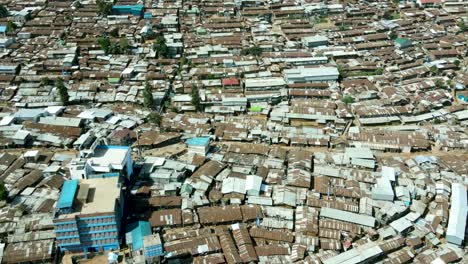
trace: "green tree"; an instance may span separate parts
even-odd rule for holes
[[[384,12],[382,17],[387,20],[391,20],[393,18],[389,11],[386,11]]]
[[[159,57],[166,58],[169,56],[169,50],[166,43],[165,37],[161,35],[157,37],[153,45],[153,50],[156,51]]]
[[[117,27],[113,28],[109,33],[109,35],[116,38],[119,37],[119,28]]]
[[[206,75],[205,79],[210,80],[219,79],[219,77],[214,74],[210,73]]]
[[[352,104],[354,102],[354,98],[349,95],[345,95],[342,99],[342,101],[346,104]]]
[[[114,42],[110,42],[110,45],[108,50],[108,54],[121,54],[122,52],[122,50],[119,43]]]
[[[109,53],[111,46],[111,42],[108,36],[102,36],[97,39],[98,43],[103,51],[107,54]]]
[[[324,16],[319,16],[314,18],[314,23],[317,24],[325,23],[327,22],[327,18]]]
[[[349,29],[349,27],[347,25],[341,24],[338,28],[339,31],[345,31]]]
[[[442,79],[437,79],[435,82],[435,86],[440,89],[444,87],[444,83]]]
[[[153,112],[149,114],[147,118],[149,122],[159,127],[161,126],[162,119],[161,115],[157,112]]]
[[[196,111],[200,111],[201,109],[200,99],[198,87],[194,85],[192,86],[191,97],[191,102],[194,107],[195,107]]]
[[[66,87],[62,78],[58,78],[60,79],[57,79],[56,84],[57,87],[60,100],[61,101],[63,105],[67,105],[69,102],[69,96],[68,91]]]
[[[41,83],[39,83],[43,86],[45,86],[51,84],[51,80],[47,77],[43,77],[41,80]]]
[[[105,16],[110,15],[112,12],[112,8],[113,4],[112,2],[108,2],[105,0],[97,0],[96,2],[99,14]]]
[[[130,44],[129,44],[127,39],[125,38],[120,39],[118,42],[112,42],[108,36],[102,36],[98,38],[98,43],[102,50],[107,54],[118,54],[127,53],[130,47]]]
[[[179,64],[181,67],[185,65],[189,64],[189,60],[184,56],[180,58],[179,63]]]
[[[78,9],[83,7],[82,3],[79,1],[75,1],[73,5],[74,7]]]
[[[459,32],[463,33],[464,32],[468,31],[468,29],[464,21],[462,20],[458,22],[457,25],[459,28]]]
[[[454,66],[455,64],[458,68],[460,64],[460,60],[454,60],[453,64],[454,62]]]
[[[170,105],[168,109],[170,111],[175,113],[179,113],[179,109],[175,106],[174,105]]]
[[[5,6],[0,4],[0,18],[4,18],[8,16],[9,16],[9,12]]]
[[[448,80],[447,79],[446,84],[448,88],[451,88],[455,85],[454,84],[452,80]]]
[[[338,64],[337,69],[339,73],[339,79],[341,80],[347,77],[348,75],[346,71],[344,70],[343,66],[339,65]]]
[[[125,37],[123,38],[121,38],[119,42],[120,49],[120,53],[125,54],[129,53],[130,45],[127,38]]]
[[[157,36],[157,35],[151,28],[149,31],[142,35],[142,40],[143,44],[146,40],[151,40],[156,38]]]
[[[439,69],[434,65],[431,67],[430,68],[431,73],[436,74],[439,72]]]
[[[262,53],[263,52],[261,48],[255,45],[255,46],[247,48],[241,50],[240,54],[244,56],[250,55],[255,56],[260,56]]]
[[[153,96],[151,87],[148,82],[145,82],[145,84],[143,92],[143,103],[144,107],[151,109],[154,109],[155,104]]]
[[[12,21],[8,21],[6,27],[6,32],[9,33],[10,33],[17,29],[17,25],[13,22]]]
[[[5,201],[8,197],[8,191],[3,183],[0,183],[0,199],[1,201]]]

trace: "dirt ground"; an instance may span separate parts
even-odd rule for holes
[[[170,145],[165,147],[147,150],[143,150],[142,152],[142,156],[152,156],[167,157],[179,154],[185,151],[187,146],[183,143],[177,143],[179,144]]]

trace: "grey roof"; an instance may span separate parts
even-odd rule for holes
[[[284,73],[288,82],[298,79],[302,79],[310,81],[333,80],[338,79],[339,73],[336,67],[318,67],[316,68],[300,68],[288,69],[284,70]]]
[[[14,134],[13,139],[18,140],[23,140],[27,138],[30,134],[30,132],[25,130],[19,130]]]
[[[453,183],[452,186],[451,207],[446,238],[449,243],[460,245],[462,244],[465,237],[466,222],[467,216],[468,205],[467,204],[467,193],[466,188],[463,184],[457,183]]]
[[[372,199],[379,200],[393,201],[394,197],[394,193],[392,187],[392,186],[389,180],[384,178],[380,178],[378,179],[377,180],[377,184],[375,184],[373,189],[372,192]]]
[[[43,124],[52,125],[65,126],[74,127],[78,127],[81,125],[82,119],[78,118],[74,118],[58,117],[46,116],[48,117],[41,117],[39,121],[39,123]]]
[[[329,258],[323,261],[324,264],[353,264],[362,263],[368,259],[372,258],[379,255],[383,253],[382,249],[377,245],[372,242],[367,243],[361,246],[347,251],[335,256]]]
[[[92,108],[84,111],[77,116],[80,118],[88,119],[99,118],[105,118],[113,114],[113,113],[111,110],[105,109]]]
[[[411,221],[410,221],[404,217],[403,217],[396,220],[391,223],[390,222],[390,226],[396,230],[396,231],[400,233],[405,231],[411,227],[413,225]]]
[[[14,117],[24,119],[29,119],[38,117],[44,114],[45,113],[45,109],[19,109],[14,115]]]
[[[320,212],[320,216],[342,221],[349,222],[366,226],[373,227],[375,226],[375,218],[370,216],[353,213],[341,210],[330,208],[329,208],[323,207]]]
[[[283,78],[279,77],[270,77],[266,78],[249,78],[245,79],[245,86],[247,89],[250,88],[264,87],[273,86],[282,86],[286,84]]]
[[[348,157],[352,159],[354,158],[367,159],[374,159],[374,157],[372,152],[370,148],[346,148],[346,150],[345,152]]]
[[[319,42],[328,41],[328,38],[326,36],[316,35],[314,36],[309,36],[302,38],[304,41],[309,42]]]

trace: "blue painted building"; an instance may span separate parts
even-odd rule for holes
[[[189,153],[201,155],[206,155],[209,150],[210,138],[208,137],[195,137],[187,140],[186,143],[187,144]]]
[[[187,140],[186,142],[188,146],[205,146],[209,144],[210,140],[210,138],[208,137],[195,137]]]
[[[152,13],[151,12],[148,12],[144,13],[144,19],[152,19]]]
[[[143,237],[147,236],[152,234],[151,229],[150,223],[147,221],[139,221],[131,224],[127,226],[127,230],[128,230],[126,235],[127,245],[129,245],[130,246],[132,251],[137,251],[143,249]]]
[[[112,8],[112,13],[116,15],[130,15],[139,16],[141,17],[143,15],[144,7],[143,5],[139,4],[135,5],[114,5]]]
[[[56,208],[61,212],[66,213],[71,213],[72,209],[73,202],[76,192],[78,188],[78,180],[71,180],[63,182],[62,191],[58,201],[57,204]]]
[[[468,102],[468,97],[467,97],[463,95],[458,95],[457,98],[461,101]]]
[[[144,258],[147,263],[151,263],[157,258],[164,255],[163,246],[160,239],[159,234],[152,234],[150,222],[146,221],[139,221],[131,224],[127,226],[126,240],[127,244],[130,248],[133,256],[140,256]]]
[[[105,178],[78,180],[69,180],[64,182],[57,206],[54,221],[54,228],[56,235],[57,245],[61,252],[95,252],[119,249],[120,241],[120,223],[123,207],[122,192],[117,178],[113,177],[109,178]]]
[[[144,237],[143,240],[144,252],[144,256],[146,261],[151,263],[153,260],[159,257],[164,256],[163,244],[162,244],[160,239],[159,234],[152,234],[154,235],[149,235]]]

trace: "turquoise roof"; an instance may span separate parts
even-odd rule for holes
[[[63,183],[63,184],[61,193],[58,201],[57,206],[58,209],[71,208],[73,204],[74,197],[78,187],[78,180],[68,180]]]
[[[401,46],[405,47],[406,46],[410,46],[412,44],[411,40],[404,38],[397,38],[396,37],[395,42]]]
[[[189,184],[185,183],[181,186],[181,191],[179,192],[183,193],[187,193],[189,194],[193,191],[193,187]]]
[[[136,5],[115,5],[111,8],[118,9],[130,9],[139,10],[143,10],[144,6],[142,4],[138,4]]]
[[[205,146],[209,144],[210,138],[208,137],[195,137],[187,140],[186,143],[190,146]]]
[[[138,5],[115,5],[112,7],[112,11],[115,12],[122,14],[125,13],[130,13],[134,15],[141,15],[143,14],[144,6],[140,4],[136,4]]]
[[[130,230],[126,233],[130,233],[132,238],[132,247],[134,251],[143,248],[143,237],[147,236],[152,234],[151,229],[150,223],[146,221],[140,221],[132,223],[128,226],[128,230]]]
[[[144,18],[147,19],[151,19],[152,17],[152,13],[150,12],[146,12],[148,13],[144,13]]]

